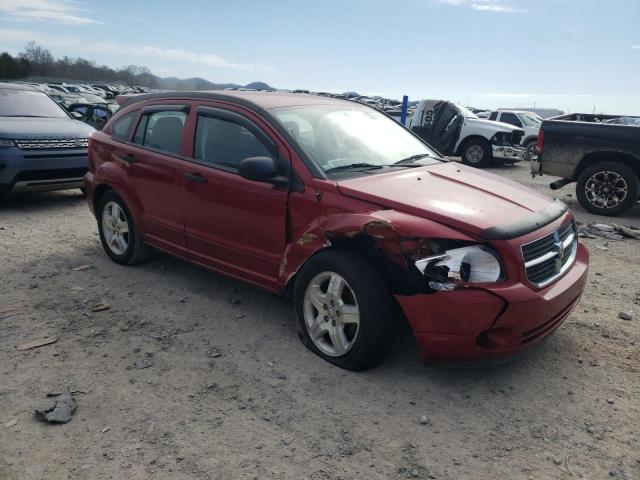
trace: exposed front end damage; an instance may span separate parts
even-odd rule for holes
[[[415,261],[424,256],[441,252],[445,248],[455,245],[463,245],[474,240],[472,238],[436,223],[392,210],[383,210],[370,213],[342,213],[321,217],[315,221],[286,248],[279,270],[280,281],[286,286],[302,265],[312,255],[328,247],[353,249],[373,263],[387,281],[392,293],[410,295],[418,293],[432,293],[436,290],[430,287],[423,274],[415,265]]]
[[[526,149],[519,144],[522,135],[521,131],[515,131],[511,133],[507,132],[499,132],[494,135],[491,140],[492,151],[494,159],[499,159],[507,161],[516,162],[524,160],[526,153]]]
[[[341,213],[320,217],[289,244],[280,267],[280,276],[283,283],[289,283],[308,258],[325,248],[341,248],[354,250],[369,260],[382,275],[413,331],[424,362],[483,361],[509,357],[538,343],[556,329],[569,314],[579,299],[585,285],[588,261],[586,249],[580,244],[574,266],[562,279],[542,290],[537,290],[523,279],[523,272],[503,265],[503,258],[510,266],[515,262],[521,243],[558,227],[569,218],[565,214],[540,231],[531,232],[516,239],[486,242],[475,236],[465,234],[436,222],[393,210],[381,210],[369,213]],[[501,264],[497,276],[486,269],[474,272],[455,267],[450,259],[468,251],[487,256],[479,263],[484,266],[491,255]]]

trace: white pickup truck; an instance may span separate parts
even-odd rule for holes
[[[484,167],[492,163],[514,163],[525,159],[525,150],[520,144],[525,131],[509,124],[479,118],[467,108],[449,101],[437,100],[426,100],[419,103],[409,123],[408,128],[428,143],[442,154],[448,156],[460,156],[463,162],[474,167]]]
[[[520,143],[525,148],[528,159],[529,160],[536,156],[536,147],[540,126],[543,120],[539,115],[533,112],[517,110],[498,110],[490,113],[489,120],[510,124],[524,130],[524,136]]]

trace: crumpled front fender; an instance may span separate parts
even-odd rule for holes
[[[430,220],[418,217],[394,210],[380,210],[366,213],[336,213],[318,218],[304,229],[286,248],[279,269],[279,280],[286,286],[309,257],[326,248],[348,246],[355,247],[372,260],[384,263],[384,270],[391,272],[409,272],[412,267],[400,242],[425,239],[446,239],[464,241],[473,241],[477,239]]]

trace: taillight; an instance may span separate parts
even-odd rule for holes
[[[537,140],[536,150],[538,155],[541,155],[543,150],[544,142],[544,131],[540,128]]]

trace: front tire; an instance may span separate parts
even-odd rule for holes
[[[150,251],[144,244],[141,236],[128,207],[120,195],[115,190],[109,190],[101,196],[98,202],[97,214],[98,226],[101,242],[108,256],[115,262],[122,265],[132,265],[146,259]]]
[[[525,144],[526,160],[529,161],[534,157],[537,156],[537,140],[534,140],[530,141]]]
[[[378,272],[361,255],[341,250],[327,250],[312,257],[301,269],[294,287],[294,306],[304,344],[312,351],[327,361],[345,369],[356,371],[366,370],[377,365],[385,358],[390,344],[393,321],[393,307],[390,293]]]
[[[493,159],[492,150],[487,141],[479,139],[473,139],[471,140],[465,141],[461,149],[461,156],[463,163],[474,167],[481,168],[485,167],[491,163]]]
[[[586,169],[579,175],[576,187],[576,194],[581,205],[588,211],[595,214],[613,216],[618,215],[629,209],[638,200],[639,184],[638,176],[634,170],[622,163],[611,161],[597,163]]]

